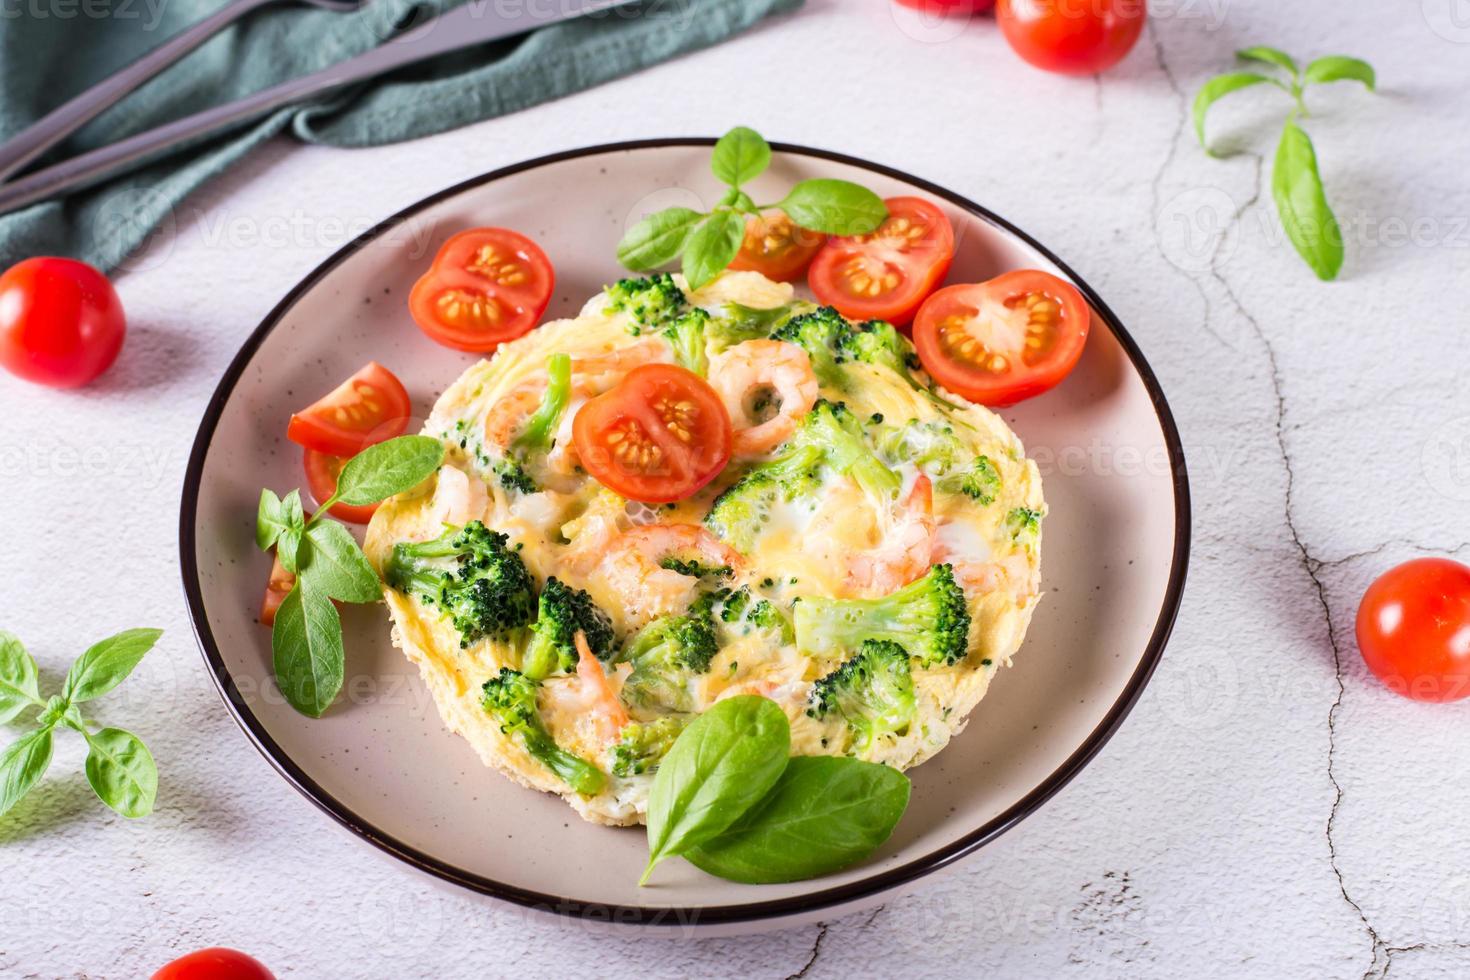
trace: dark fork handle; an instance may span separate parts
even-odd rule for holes
[[[192,51],[206,40],[249,12],[279,0],[236,0],[176,35],[109,77],[74,97],[0,145],[0,180],[7,178],[48,149],[54,146],[148,80]]]

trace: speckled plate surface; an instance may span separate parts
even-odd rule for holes
[[[885,196],[916,193],[942,204],[956,227],[957,253],[949,282],[979,281],[1013,268],[1041,267],[1071,278],[1095,307],[1093,333],[1077,370],[1055,391],[1003,413],[1041,469],[1049,506],[1042,561],[1044,597],[1013,667],[1000,673],[964,731],[939,756],[913,771],[912,804],[891,840],[870,861],[834,876],[789,885],[745,886],[710,878],[679,861],[666,862],[655,887],[635,887],[647,852],[643,832],[586,825],[557,798],[523,789],[483,766],[466,743],[447,732],[417,674],[389,643],[387,616],[381,605],[343,610],[348,678],[338,702],[318,721],[294,713],[271,681],[269,631],[255,620],[271,561],[253,547],[254,510],[262,485],[283,492],[304,483],[299,449],[283,438],[290,410],[323,394],[371,358],[386,364],[405,382],[420,416],[474,358],[429,342],[406,313],[407,293],[441,241],[459,229],[485,224],[512,226],[534,237],[554,261],[559,281],[548,316],[568,315],[619,273],[613,249],[629,222],[673,203],[707,208],[721,193],[708,171],[708,139],[674,139],[593,147],[528,161],[451,187],[393,216],[338,252],[289,293],[253,333],[227,371],[204,415],[188,467],[179,520],[185,593],[206,663],[239,726],[290,783],[349,831],[414,868],[480,894],[604,927],[708,935],[788,926],[858,909],[979,848],[1042,805],[1093,757],[1128,713],[1160,659],[1181,598],[1190,534],[1188,484],[1178,434],[1162,392],[1141,352],[1098,294],[1037,242],[973,202],[917,178],[841,155],[778,144],[774,165],[751,189],[757,199],[806,176],[840,177],[862,182]]]

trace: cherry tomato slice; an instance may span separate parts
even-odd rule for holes
[[[368,446],[402,434],[407,429],[411,414],[411,402],[403,385],[388,369],[375,362],[370,362],[335,390],[306,409],[292,415],[286,433],[289,439],[309,449],[335,456],[351,457]]]
[[[618,385],[584,404],[573,420],[574,446],[584,469],[606,487],[629,499],[650,503],[665,503],[689,498],[718,475],[731,456],[732,430],[729,415],[719,395],[700,376],[672,364],[649,364],[632,369]]]
[[[954,232],[949,220],[937,206],[915,196],[886,199],[889,215],[881,227],[871,234],[830,239],[813,261],[807,278],[816,298],[853,320],[880,319],[901,327],[909,325],[918,307],[947,273],[955,250]]]
[[[279,559],[273,555],[273,562],[258,621],[265,626],[273,625],[277,611],[284,600],[295,585],[295,576],[284,568]]]
[[[814,257],[827,240],[827,235],[799,227],[783,211],[773,210],[748,218],[743,245],[729,268],[736,270],[758,272],[770,279],[783,282],[795,280],[803,274]]]
[[[1090,308],[1074,286],[1039,269],[1010,272],[981,284],[949,286],[936,292],[921,306],[914,327],[914,342],[925,370],[943,387],[976,403],[994,407],[1008,406],[1051,389],[1073,369],[1082,352],[1090,327]]]
[[[1043,70],[1072,75],[1088,75],[1107,70],[1123,59],[1135,45],[1144,28],[1147,14],[1145,0],[998,0],[996,18],[1006,40],[1022,59]]]
[[[64,258],[40,257],[22,261],[0,276],[0,365],[16,376],[35,383],[60,388],[79,387],[95,379],[116,360],[125,337],[125,319],[120,301],[108,278],[88,264]]]
[[[256,959],[238,951],[222,947],[212,947],[199,950],[172,961],[153,974],[152,980],[275,980],[274,975]]]
[[[555,280],[553,267],[544,252],[531,239],[507,228],[477,228],[455,234],[442,245],[429,270],[417,281],[410,294],[410,312],[419,327],[434,341],[457,350],[482,353],[492,351],[501,343],[521,336],[534,327],[550,301]]]
[[[1360,604],[1356,620],[1356,638],[1363,657],[1371,671],[1394,692],[1417,701],[1448,702],[1470,697],[1470,567],[1444,558],[1422,558],[1406,562],[1387,571],[1370,585]]]
[[[341,469],[349,457],[340,457],[305,449],[303,453],[303,464],[312,498],[319,505],[335,493]],[[330,508],[329,514],[337,519],[356,524],[367,524],[380,504],[350,505],[338,502]]]

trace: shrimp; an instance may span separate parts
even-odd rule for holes
[[[623,376],[634,368],[650,363],[671,361],[673,352],[667,341],[657,337],[648,337],[633,344],[597,355],[573,356],[572,369],[574,376],[581,375],[591,381],[598,392],[606,390],[621,380]]]
[[[956,581],[969,594],[982,595],[1008,588],[1012,595],[1020,602],[1025,602],[1037,594],[1039,587],[1038,575],[1022,553],[1014,553],[996,561],[979,562],[971,561],[952,561]],[[936,559],[943,560],[945,556],[938,552]]]
[[[609,543],[601,567],[607,585],[621,597],[630,616],[649,621],[659,615],[682,612],[697,596],[699,582],[697,578],[662,567],[662,562],[669,557],[693,557],[706,566],[736,569],[742,564],[742,557],[701,526],[689,524],[651,524],[634,527],[620,534]]]
[[[734,428],[732,451],[737,458],[763,454],[787,439],[795,432],[798,419],[811,410],[819,395],[819,385],[806,352],[794,344],[768,339],[744,341],[711,358],[708,376],[727,408]]]
[[[472,520],[482,518],[488,505],[488,497],[484,483],[452,465],[443,465],[439,471],[431,507],[435,527],[442,525],[462,526]]]
[[[601,735],[608,742],[614,741],[623,727],[630,723],[630,718],[602,666],[592,652],[583,632],[578,630],[573,640],[579,656],[576,672],[582,696]]]
[[[876,547],[850,556],[848,564],[848,585],[863,595],[871,597],[889,594],[920,577],[929,570],[933,558],[936,529],[931,480],[920,473],[906,497],[893,512],[886,515],[880,523],[883,538]]]

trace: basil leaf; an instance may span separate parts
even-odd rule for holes
[[[433,474],[439,467],[444,457],[444,445],[436,439],[418,434],[394,438],[367,448],[348,461],[343,467],[338,477],[337,496],[341,502],[354,506],[373,504],[393,495],[413,488]]]
[[[39,707],[43,705],[39,694],[37,665],[16,636],[0,630],[0,723],[9,722],[28,707]]]
[[[287,524],[282,500],[270,489],[262,488],[257,514],[256,541],[259,550],[267,551],[273,546]]]
[[[0,756],[0,816],[11,809],[37,782],[49,766],[52,755],[52,729],[48,726],[30,732],[8,746]]]
[[[691,232],[706,217],[703,213],[680,207],[671,207],[644,218],[625,233],[617,248],[617,261],[632,271],[651,271],[673,260],[684,248]]]
[[[1296,249],[1321,280],[1330,280],[1336,277],[1344,259],[1344,245],[1341,231],[1326,198],[1311,139],[1292,119],[1287,119],[1273,164],[1272,191],[1283,227]]]
[[[1277,49],[1265,46],[1254,46],[1237,51],[1237,57],[1244,60],[1275,65],[1288,71],[1294,78],[1297,74],[1298,69],[1295,61],[1287,54]]]
[[[891,767],[842,757],[793,757],[773,789],[722,834],[684,853],[684,857],[702,870],[722,878],[745,883],[776,883],[809,879],[840,870],[869,856],[888,838],[907,807],[912,787],[907,777]]]
[[[299,571],[299,553],[305,530],[303,526],[289,526],[281,533],[276,543],[277,556],[286,570],[294,575]]]
[[[887,207],[875,192],[851,182],[834,179],[810,179],[798,183],[777,206],[801,227],[828,234],[844,236],[869,233],[877,229],[887,217]]]
[[[737,214],[722,210],[711,215],[690,236],[685,247],[682,270],[690,290],[696,290],[714,279],[734,260],[743,240],[745,223]]]
[[[101,696],[114,688],[129,675],[162,634],[160,629],[130,629],[96,643],[73,662],[63,687],[62,698],[68,703],[80,703]]]
[[[89,750],[85,764],[86,777],[100,800],[122,816],[133,818],[145,816],[153,810],[157,789],[157,772],[153,757],[141,740],[127,731],[114,728],[105,728],[93,733],[86,733]]]
[[[1192,109],[1194,130],[1200,145],[1209,151],[1205,136],[1205,122],[1208,109],[1215,101],[1232,92],[1258,84],[1273,82],[1267,77],[1253,72],[1239,72],[1219,75],[1206,82],[1201,88],[1195,98]]]
[[[1360,81],[1371,91],[1376,90],[1376,74],[1371,65],[1360,59],[1344,56],[1324,56],[1313,61],[1306,68],[1303,78],[1305,84],[1324,83],[1342,80]]]
[[[737,126],[720,138],[714,148],[711,159],[711,170],[718,179],[735,188],[753,179],[766,170],[770,163],[772,154],[769,144],[761,135],[749,127]]]
[[[273,667],[277,681],[287,701],[298,711],[312,717],[319,717],[333,701],[343,683],[344,661],[340,620],[335,608],[326,594],[306,581],[299,579],[278,609],[272,632]]]
[[[685,852],[719,835],[769,791],[786,767],[790,749],[789,724],[783,711],[771,700],[745,694],[721,700],[685,728],[661,762],[650,791],[647,813],[650,859],[639,884],[645,883],[655,866],[664,858]]]
[[[352,603],[368,603],[381,599],[381,589],[377,575],[352,535],[343,525],[331,520],[322,520],[306,530],[307,546],[302,574],[329,597]]]

